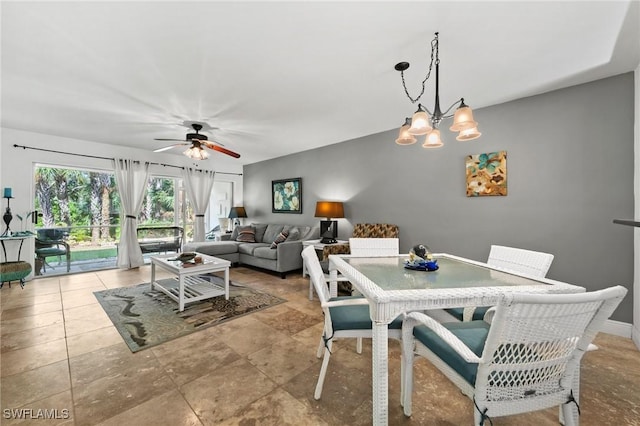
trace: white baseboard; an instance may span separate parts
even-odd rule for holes
[[[638,327],[633,327],[632,330],[632,340],[637,348],[640,350],[640,329],[636,328]]]
[[[632,330],[633,328],[631,324],[609,319],[605,323],[600,331],[606,333],[622,337],[628,338],[632,338]],[[638,344],[636,341],[636,347]],[[640,334],[639,332],[635,334]],[[640,338],[640,336],[636,337]]]

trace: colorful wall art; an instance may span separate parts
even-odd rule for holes
[[[471,155],[466,156],[466,193],[467,197],[488,196],[507,196],[507,151],[495,152]]]

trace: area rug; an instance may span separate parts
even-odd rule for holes
[[[228,301],[222,296],[187,304],[183,312],[179,312],[177,302],[158,290],[152,290],[149,283],[128,287],[112,289],[96,292],[94,294],[132,352],[136,352],[209,327],[285,302],[284,299],[231,282]],[[178,287],[178,282],[176,278],[160,280],[164,287]],[[206,276],[223,284],[223,279],[216,276]]]

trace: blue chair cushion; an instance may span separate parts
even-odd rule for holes
[[[466,380],[471,385],[475,384],[477,369],[478,365],[475,363],[468,363],[453,349],[442,339],[430,329],[423,325],[414,327],[414,336],[418,340],[446,363]],[[477,320],[476,321],[444,323],[442,325],[450,331],[457,337],[474,353],[478,356],[481,356],[489,330],[489,324],[483,321]]]
[[[472,320],[483,320],[485,314],[490,307],[477,307],[474,312]],[[463,321],[463,316],[464,308],[453,308],[449,309],[444,310],[455,317],[460,321]]]
[[[369,305],[353,305],[349,306],[335,306],[329,308],[334,331],[347,330],[364,330],[372,328],[372,322],[370,316]],[[388,325],[390,329],[402,329],[402,318],[398,317]],[[331,298],[330,301],[345,300],[356,298],[362,298],[362,296],[340,296],[342,297]]]

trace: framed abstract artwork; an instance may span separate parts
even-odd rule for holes
[[[296,178],[292,178],[272,181],[272,213],[293,213],[302,214],[302,186],[301,177]]]
[[[507,196],[507,151],[494,152],[466,156],[466,193],[467,197],[489,196]]]

